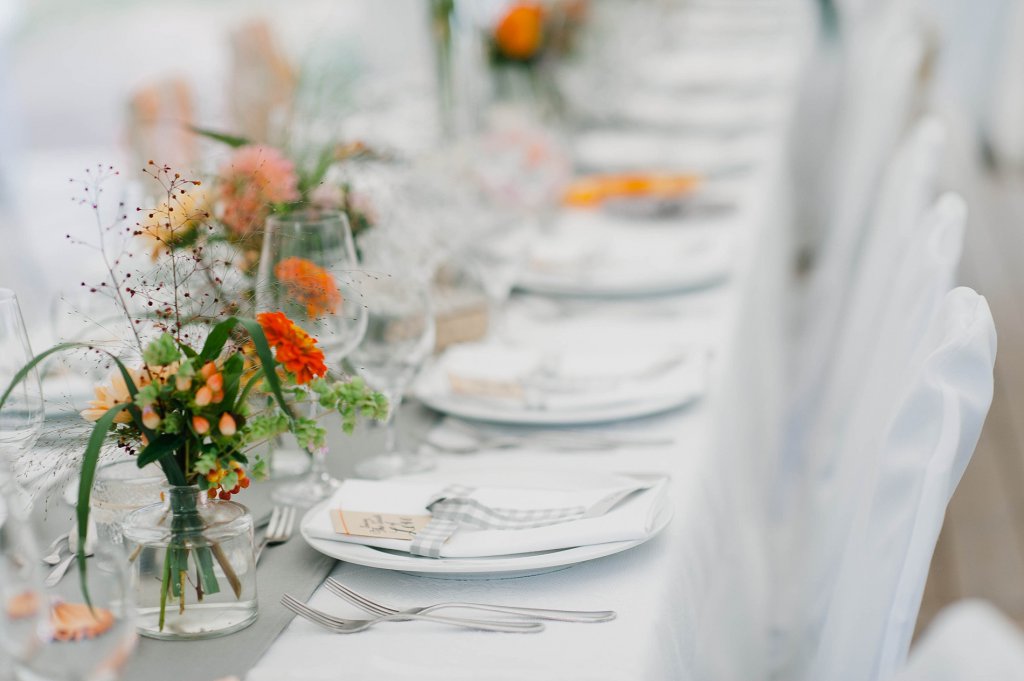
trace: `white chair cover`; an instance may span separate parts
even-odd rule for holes
[[[797,387],[800,392],[796,395],[789,425],[789,448],[797,452],[804,451],[812,424],[829,424],[831,414],[846,410],[851,400],[850,386],[860,381],[862,361],[871,355],[868,350],[878,338],[874,332],[878,307],[889,293],[892,282],[898,274],[899,259],[905,256],[920,228],[921,218],[937,192],[937,180],[945,145],[945,132],[941,123],[929,116],[918,122],[898,149],[887,167],[869,226],[866,230],[863,252],[852,278],[845,306],[838,305],[820,312],[830,317],[813,327],[814,332],[800,356],[802,371],[798,373]],[[842,334],[832,343],[825,342],[826,329],[840,323],[844,324]],[[835,357],[843,358],[836,366]]]
[[[1024,636],[1019,627],[984,600],[964,600],[947,607],[937,616],[920,641],[911,652],[907,666],[893,677],[893,681],[1024,681]]]
[[[830,395],[833,408],[815,429],[803,462],[805,475],[790,490],[795,502],[781,520],[791,534],[783,534],[776,562],[780,582],[790,586],[779,594],[779,628],[790,657],[779,662],[790,678],[801,678],[814,657],[846,553],[846,537],[862,505],[865,480],[870,480],[875,459],[865,454],[880,449],[886,425],[899,405],[899,381],[936,314],[945,295],[953,286],[962,243],[967,208],[957,195],[944,195],[918,223],[893,267],[884,295],[869,305],[866,296],[856,318],[851,316],[849,334],[844,329],[843,355],[837,359],[836,377],[849,377],[849,384],[838,388]]]
[[[946,295],[939,311],[908,363],[889,363],[888,391],[899,399],[880,437],[850,437],[843,453],[849,471],[859,468],[862,473],[842,480],[847,492],[829,499],[829,505],[858,508],[851,525],[832,526],[833,535],[844,538],[842,557],[816,657],[808,678],[820,681],[886,679],[905,663],[933,553],[947,505],[973,453],[992,398],[997,333],[986,300],[969,288],[957,288]]]
[[[886,164],[908,124],[916,97],[918,75],[925,53],[923,38],[915,26],[900,12],[894,12],[880,26],[861,41],[850,60],[864,65],[849,76],[853,79],[835,161],[838,169],[832,203],[832,220],[819,258],[807,287],[807,297],[802,307],[803,321],[796,359],[795,405],[791,413],[813,417],[813,407],[819,400],[826,370],[836,349],[836,340],[848,306],[848,293],[859,263],[870,217]]]

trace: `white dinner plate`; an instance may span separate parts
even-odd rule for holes
[[[648,536],[640,540],[613,542],[549,551],[507,556],[472,558],[426,558],[347,542],[318,539],[309,536],[306,529],[308,519],[316,513],[323,513],[328,501],[321,502],[309,510],[304,517],[300,529],[303,538],[313,549],[332,558],[367,567],[404,572],[444,579],[505,579],[545,573],[566,568],[579,563],[611,555],[639,546],[655,536],[669,524],[673,512],[672,503],[667,498],[657,516],[654,528]]]
[[[691,403],[703,395],[706,390],[708,365],[706,360],[694,358],[694,366],[681,366],[671,377],[671,383],[666,384],[669,375],[663,375],[646,383],[638,383],[629,391],[622,391],[621,402],[615,399],[605,402],[540,407],[519,401],[484,397],[453,392],[441,361],[432,362],[425,368],[413,386],[412,393],[420,402],[436,411],[461,418],[511,425],[536,426],[577,426],[599,424],[649,416],[680,408]],[[644,391],[636,386],[649,386]]]
[[[704,390],[695,387],[682,390],[677,394],[660,396],[645,400],[638,400],[576,410],[551,410],[533,409],[513,404],[507,404],[448,393],[413,393],[423,404],[439,412],[460,418],[512,425],[555,426],[591,425],[650,416],[685,406],[701,396]]]
[[[638,297],[664,295],[709,287],[726,280],[729,274],[729,267],[722,261],[680,269],[674,272],[652,272],[648,275],[627,278],[603,277],[596,271],[585,276],[543,272],[527,269],[521,274],[516,287],[523,291],[545,295],[601,297]]]

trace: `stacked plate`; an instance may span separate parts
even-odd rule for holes
[[[594,347],[561,352],[503,345],[493,342],[456,346],[448,350],[423,372],[414,389],[415,396],[425,404],[441,412],[465,418],[524,425],[573,425],[594,424],[654,414],[683,406],[699,397],[705,390],[707,374],[707,355],[696,348],[636,347],[634,352],[626,355],[612,347]]]
[[[648,541],[667,525],[673,512],[666,492],[668,479],[654,476],[634,476],[559,470],[543,471],[510,468],[437,477],[421,476],[394,481],[347,480],[332,498],[312,508],[303,519],[300,532],[311,547],[325,555],[359,565],[453,579],[504,578],[538,574],[627,550]],[[410,554],[411,540],[381,535],[380,527],[429,515],[428,502],[453,485],[461,486],[463,498],[492,509],[527,511],[586,509],[582,517],[523,529],[460,528],[442,547],[440,558]]]

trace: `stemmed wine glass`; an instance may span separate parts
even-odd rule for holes
[[[31,507],[31,497],[18,483],[13,472],[19,456],[30,448],[39,437],[43,420],[43,407],[41,386],[37,372],[33,371],[12,392],[0,410],[0,652],[4,652],[0,658],[13,665],[29,659],[38,644],[37,631],[43,619],[39,599],[41,584],[38,570],[39,554],[27,520]],[[5,392],[17,373],[33,357],[17,298],[11,289],[0,289],[0,396]],[[13,672],[5,664],[0,666],[0,672]]]
[[[358,262],[350,227],[346,215],[335,211],[308,209],[270,217],[267,222],[258,274],[256,303],[259,311],[281,311],[315,337],[331,368],[339,369],[342,361],[358,344],[367,330],[367,314],[356,293],[354,282]],[[278,487],[273,496],[277,502],[306,507],[327,497],[339,483],[326,470],[326,447],[312,452],[312,467],[301,479]],[[315,417],[316,399],[309,399]]]
[[[17,459],[21,454],[30,450],[40,436],[44,415],[44,405],[40,380],[37,370],[32,370],[11,392],[0,411],[0,453],[14,472],[19,472],[15,466],[20,463]],[[19,370],[26,365],[33,357],[18,301],[12,290],[0,288],[0,396],[6,390]]]
[[[394,274],[367,275],[362,278],[360,290],[369,312],[369,324],[365,337],[349,357],[349,362],[371,387],[381,391],[388,397],[390,406],[386,427],[385,453],[364,461],[355,468],[361,477],[380,478],[428,470],[434,463],[421,454],[397,452],[396,418],[404,393],[433,349],[435,342],[435,320],[429,294],[429,285],[413,277]]]
[[[36,542],[68,536],[73,526],[70,509],[34,509],[32,496],[17,482],[12,465],[22,465],[21,457],[34,446],[42,428],[44,412],[41,384],[34,369],[14,388],[0,411],[0,536],[0,650],[22,678],[85,681],[116,678],[135,642],[134,611],[127,591],[127,561],[120,547],[108,542],[86,542],[86,552],[91,555],[84,579],[75,574],[50,583],[43,579],[41,555]],[[6,391],[17,373],[33,357],[15,295],[7,289],[0,289],[0,391]],[[54,545],[63,547],[63,557],[73,555],[67,539]],[[32,464],[56,464],[60,457],[50,456]],[[82,583],[87,584],[89,599],[82,592]]]

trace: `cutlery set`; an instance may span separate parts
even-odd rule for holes
[[[578,611],[463,602],[443,602],[421,607],[399,608],[361,594],[332,578],[328,578],[325,585],[330,592],[371,615],[371,619],[354,619],[342,618],[316,609],[288,594],[282,597],[282,604],[296,614],[332,632],[345,634],[361,632],[381,622],[426,621],[478,630],[505,633],[537,633],[544,630],[543,620],[578,623],[594,623],[610,621],[616,617],[615,611]],[[257,564],[266,547],[284,544],[293,534],[297,510],[290,506],[275,506],[270,515],[264,537],[257,546]],[[482,619],[433,614],[441,610],[480,612],[507,616]]]
[[[282,604],[296,614],[334,633],[356,633],[382,622],[427,621],[478,630],[505,633],[538,633],[544,630],[544,621],[554,621],[574,623],[599,623],[613,620],[616,616],[615,611],[586,611],[551,609],[462,602],[444,602],[422,607],[400,608],[370,598],[329,577],[324,584],[331,593],[372,615],[372,619],[357,620],[338,617],[314,608],[285,593],[282,599]],[[477,619],[432,614],[441,610],[461,610],[471,612],[494,613],[509,616],[504,618]]]

